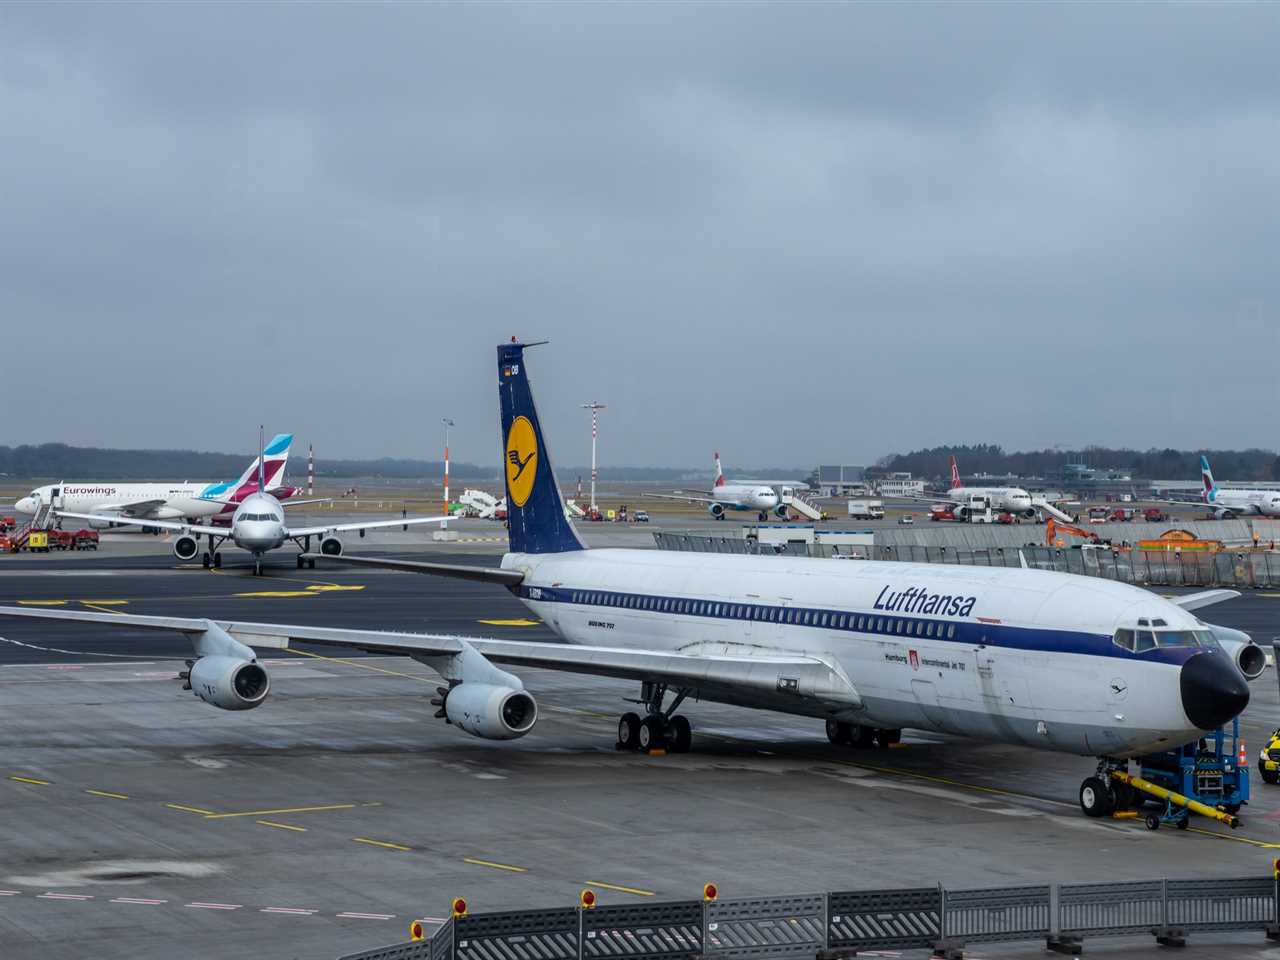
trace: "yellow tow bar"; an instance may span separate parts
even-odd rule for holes
[[[1239,817],[1191,799],[1183,795],[1123,771],[1112,771],[1111,776],[1121,782],[1129,784],[1135,788],[1158,798],[1163,799],[1203,816],[1224,823],[1234,830],[1239,824]]]

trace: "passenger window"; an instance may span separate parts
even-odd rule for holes
[[[948,627],[948,633],[947,635],[949,639],[954,638],[955,634],[955,625],[951,623]]]
[[[933,637],[933,632],[934,625],[932,622],[928,622],[925,629],[927,637]]]
[[[1135,644],[1134,631],[1129,629],[1122,629],[1116,630],[1113,640],[1115,644],[1128,651],[1135,652]]]

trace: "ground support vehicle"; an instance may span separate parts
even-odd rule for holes
[[[1155,830],[1162,825],[1172,825],[1179,829],[1187,829],[1192,812],[1224,823],[1234,829],[1239,823],[1237,813],[1249,800],[1248,763],[1238,717],[1229,728],[1221,728],[1209,736],[1176,749],[1141,757],[1137,775],[1121,770],[1111,771],[1117,807],[1131,807],[1135,801],[1147,798],[1163,803],[1163,810],[1150,809],[1145,812],[1144,821],[1148,829]]]
[[[1280,728],[1272,733],[1269,740],[1260,752],[1258,762],[1259,773],[1266,784],[1274,785],[1280,781]]]

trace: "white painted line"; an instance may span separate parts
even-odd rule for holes
[[[64,894],[47,892],[38,896],[43,899],[68,900],[82,901],[94,899],[94,896],[86,895]]]
[[[0,896],[13,896],[20,895],[20,891],[10,890],[0,890]]]
[[[114,898],[109,902],[113,903],[130,904],[157,905],[168,903],[168,900],[136,898]]]
[[[335,916],[342,918],[372,919],[377,920],[384,920],[395,919],[395,915],[375,914],[355,912],[341,912]]]
[[[240,909],[242,905],[225,904],[221,903],[198,902],[186,903],[186,907],[225,910],[233,910]]]
[[[281,914],[298,915],[311,915],[318,911],[314,909],[274,907],[260,908],[260,912]]]

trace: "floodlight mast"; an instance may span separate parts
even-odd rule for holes
[[[593,515],[598,513],[596,500],[597,462],[596,454],[598,430],[598,411],[606,408],[605,404],[594,401],[588,403],[580,404],[581,408],[591,410],[592,418],[591,493],[591,508]]]

